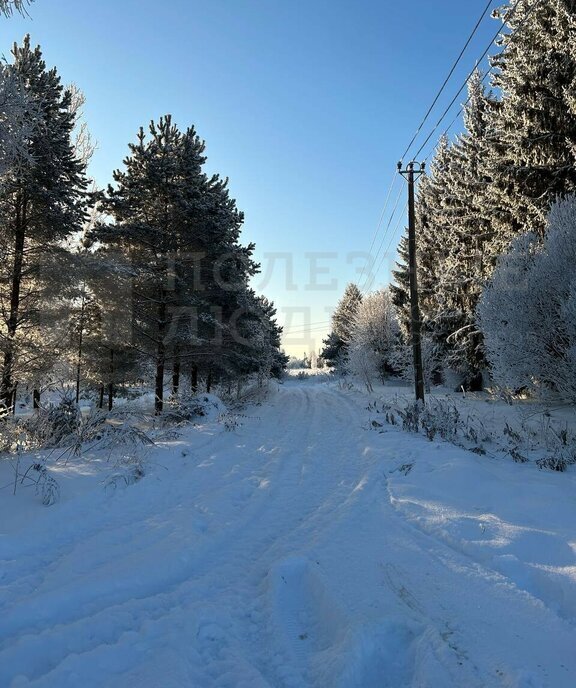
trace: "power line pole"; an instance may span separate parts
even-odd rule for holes
[[[398,162],[398,171],[408,181],[408,237],[411,319],[411,333],[415,381],[415,389],[416,399],[424,402],[424,380],[422,360],[421,333],[421,325],[418,296],[416,250],[415,211],[415,196],[414,192],[415,182],[425,171],[425,162],[418,164],[413,161],[407,164],[406,169],[402,170],[402,162]]]

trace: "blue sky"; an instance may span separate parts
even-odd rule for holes
[[[164,0],[101,0],[89,4],[75,0],[36,0],[29,10],[31,17],[0,20],[0,47],[7,58],[12,44],[29,31],[33,44],[41,44],[48,66],[56,66],[64,82],[74,82],[86,93],[86,121],[99,146],[90,169],[99,184],[109,183],[113,169],[119,167],[139,127],[169,112],[182,129],[193,124],[207,145],[208,169],[229,177],[231,193],[246,216],[243,241],[255,241],[263,272],[253,285],[277,303],[280,321],[286,325],[286,349],[295,355],[319,346],[329,327],[326,323],[347,282],[358,281],[376,229],[398,159],[484,7],[486,1],[414,0],[410,2],[322,0]],[[419,140],[423,140],[499,26],[487,15]],[[391,247],[376,276],[375,287],[387,283],[400,230],[395,217],[384,234],[390,216],[386,213],[375,246]],[[398,179],[391,195],[390,211],[401,185]]]

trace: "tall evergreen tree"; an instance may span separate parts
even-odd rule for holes
[[[259,269],[252,259],[254,245],[240,246],[239,239],[243,217],[228,194],[227,181],[216,175],[208,177],[202,172],[204,145],[192,127],[182,134],[167,116],[150,125],[148,140],[142,128],[125,161],[125,171],[115,171],[116,187],[110,187],[102,207],[115,218],[115,224],[101,227],[97,235],[102,242],[116,245],[124,252],[132,280],[132,318],[134,331],[133,346],[154,363],[156,412],[162,412],[165,374],[171,368],[173,393],[178,391],[181,362],[189,362],[192,370],[192,388],[197,387],[199,373],[204,375],[208,390],[219,377],[244,373],[247,355],[239,325],[247,308],[249,279]]]
[[[345,342],[350,340],[351,333],[354,326],[355,318],[359,305],[362,301],[362,295],[357,285],[353,283],[349,283],[346,287],[344,293],[332,315],[332,329],[335,335]]]
[[[7,17],[11,16],[15,11],[24,14],[26,10],[27,5],[31,4],[32,0],[0,0],[0,14],[1,14]]]
[[[343,295],[336,307],[331,318],[332,331],[324,341],[324,347],[320,356],[331,366],[344,362],[349,341],[354,327],[355,319],[359,304],[362,302],[362,295],[357,285],[353,283],[349,283],[346,287]]]
[[[37,350],[42,348],[38,327],[41,321],[59,310],[57,303],[63,296],[68,274],[65,265],[70,256],[64,241],[80,229],[85,217],[87,183],[84,164],[76,157],[71,136],[76,122],[70,108],[70,92],[63,88],[55,68],[47,70],[39,47],[31,48],[30,37],[26,36],[22,46],[13,48],[13,69],[30,104],[29,116],[35,120],[24,153],[0,180],[0,210],[2,263],[0,267],[0,306],[2,314],[1,340],[3,355],[0,398],[7,407],[12,403],[18,367],[30,370],[41,357]],[[28,346],[36,349],[27,358],[22,355]]]
[[[490,257],[493,253],[492,215],[488,195],[490,179],[483,174],[483,163],[487,154],[488,144],[486,138],[487,120],[494,102],[490,94],[485,93],[480,73],[476,72],[470,81],[468,99],[464,112],[465,133],[459,136],[450,151],[450,161],[443,174],[446,191],[441,201],[442,232],[437,232],[437,241],[443,245],[443,255],[437,265],[436,292],[436,303],[429,304],[429,330],[441,349],[443,365],[461,375],[458,385],[479,389],[482,383],[482,371],[485,367],[482,339],[476,323],[475,313],[483,284],[493,267]]]
[[[392,270],[393,281],[389,286],[393,305],[395,307],[401,334],[407,341],[410,333],[410,309],[409,261],[408,239],[406,229],[404,233],[401,237],[397,248],[398,258],[396,264],[396,268]]]
[[[488,132],[491,142],[491,155],[487,155],[484,161],[490,178],[491,205],[494,209],[491,220],[499,243],[495,247],[499,254],[508,249],[509,241],[521,231],[533,231],[541,237],[545,228],[548,209],[557,196],[572,192],[576,187],[576,168],[574,164],[574,150],[576,143],[576,113],[571,105],[576,77],[576,51],[574,47],[576,0],[550,0],[543,2],[528,0],[511,0],[497,14],[509,30],[502,35],[500,53],[491,60],[496,72],[492,83],[501,93],[501,100],[493,110]]]
[[[150,123],[150,140],[141,127],[136,144],[129,144],[130,154],[124,161],[125,171],[116,170],[114,174],[115,187],[110,186],[102,208],[114,217],[116,224],[99,227],[96,236],[106,244],[118,246],[123,252],[132,278],[131,303],[126,306],[132,310],[125,315],[131,318],[133,329],[133,346],[143,355],[155,362],[155,410],[160,413],[163,406],[164,374],[169,354],[167,336],[180,306],[175,262],[179,246],[179,233],[182,223],[181,211],[186,204],[188,192],[197,186],[201,178],[202,146],[198,140],[193,148],[187,148],[185,162],[182,156],[184,144],[182,135],[172,123],[170,117],[164,117],[157,123]]]
[[[442,277],[442,270],[448,254],[447,240],[450,230],[444,210],[444,199],[447,192],[447,180],[452,158],[452,149],[446,136],[442,136],[426,175],[421,178],[417,189],[415,213],[417,238],[417,272],[423,337],[430,341],[426,348],[434,348],[434,355],[429,356],[430,360],[438,358],[445,350],[446,344],[435,325],[439,310],[443,308],[443,304],[438,300],[442,297],[438,290],[438,285]],[[395,282],[391,291],[403,335],[408,341],[410,337],[410,296],[407,237],[405,233],[401,240],[399,251],[400,260],[393,274]],[[428,375],[432,375],[434,371],[427,371]]]

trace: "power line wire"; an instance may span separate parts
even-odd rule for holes
[[[490,0],[486,5],[465,44],[420,124],[400,159],[404,158],[413,144],[447,84],[454,71],[492,3]],[[477,69],[477,65],[483,61],[492,46],[497,40],[502,31],[502,26],[500,26],[481,56],[476,62],[476,66],[467,76],[465,80],[413,158],[417,158],[435,133],[466,85]],[[529,7],[522,21],[509,36],[512,41],[541,0],[534,0],[533,4]],[[376,262],[396,211],[399,199],[399,195],[388,221],[375,258]],[[389,189],[376,231],[372,239],[370,253],[373,247],[387,207],[394,180]],[[375,274],[378,273],[388,252],[402,217],[400,216],[393,231],[386,249]],[[455,123],[470,100],[470,95],[459,110],[455,117],[444,131],[445,135]],[[523,0],[519,0],[504,18],[503,23],[509,21],[514,15]],[[490,67],[485,73],[482,79],[483,82],[494,68]],[[435,147],[427,154],[426,159],[430,156]],[[367,285],[367,281],[361,291],[365,292]],[[363,267],[362,276],[365,272]]]
[[[475,72],[477,68],[477,66],[468,74],[466,79],[440,118],[437,123],[415,155],[414,158],[418,157],[449,111],[456,101],[461,92]],[[529,7],[521,22],[514,31],[509,34],[509,41],[503,50],[506,50],[508,46],[522,28],[535,8],[539,4],[541,0],[534,0],[533,4]],[[454,69],[452,69],[425,116],[415,135],[402,156],[403,159],[413,143],[441,93]],[[378,274],[394,239],[397,230],[408,205],[406,205],[393,230],[389,241],[375,274]],[[443,135],[447,134],[448,132],[463,112],[468,103],[470,102],[471,96],[469,96],[461,106],[457,114],[444,131]],[[502,31],[500,26],[490,43],[477,62],[477,65],[484,59]],[[505,22],[510,20],[513,16],[522,0],[518,0],[518,2],[504,18]],[[484,74],[481,81],[484,82],[493,69],[492,65]],[[434,145],[425,157],[426,161],[432,153],[435,147]],[[479,21],[483,18],[487,10],[486,7]],[[473,31],[472,36],[477,28],[478,24]],[[458,60],[462,57],[462,52],[458,58]],[[391,217],[387,229],[389,228]],[[381,249],[383,239],[380,246]]]
[[[466,107],[471,100],[471,96],[469,95],[465,102],[461,105],[459,110],[456,115],[450,123],[445,129],[442,133],[439,138],[441,138],[448,134],[448,133],[452,127],[463,113]],[[437,144],[434,144],[425,156],[423,160],[426,162],[434,151]],[[491,68],[485,72],[481,80],[482,84],[486,79],[492,70]]]
[[[374,258],[374,263],[376,263],[379,256],[389,228],[396,213],[400,200],[402,193],[402,187],[401,187],[396,198],[394,205],[387,224],[381,239],[378,250]],[[368,281],[367,279],[361,291],[363,293],[367,291],[368,285]]]
[[[464,45],[452,66],[441,87],[417,129],[413,137],[400,159],[403,159],[417,137],[442,93],[469,45],[491,5],[493,0],[488,1]],[[383,219],[386,213],[390,197],[397,173],[393,172],[392,180],[381,212],[379,220],[372,238],[368,254],[371,254],[381,227]],[[380,248],[376,256],[375,261],[378,259],[379,252],[386,235],[386,232],[390,225],[393,216],[392,214],[389,221],[380,245]],[[364,276],[366,266],[363,266],[358,282],[360,284]],[[364,287],[366,290],[367,283]]]
[[[297,324],[288,328],[289,330],[292,327],[300,329],[306,327],[321,325],[323,325],[331,323],[331,319],[326,319],[328,320],[320,321],[316,321],[309,323]]]
[[[408,203],[406,203],[401,214],[398,219],[391,235],[389,242],[383,255],[380,263],[376,271],[376,275],[379,272],[385,259],[388,254],[397,231],[402,221],[405,217],[406,212],[408,207]]]
[[[289,337],[306,334],[317,334],[327,330],[329,327],[329,325],[326,325],[322,327],[310,328],[305,328],[298,330],[291,331],[287,333],[283,333],[285,336]]]
[[[374,232],[368,253],[370,255],[374,246],[378,233],[381,227],[384,216],[387,208],[391,193],[395,183],[397,175],[394,171],[393,173],[391,181],[386,197],[375,232]],[[358,281],[359,285],[363,278],[366,267],[364,264]]]
[[[415,154],[414,158],[418,158],[420,154],[440,125],[473,75],[477,69],[476,65],[475,68],[470,72],[457,92],[426,139]],[[529,8],[522,22],[510,36],[513,37],[520,30],[531,14],[535,7],[539,4],[540,0],[535,0]],[[483,53],[477,63],[477,65],[485,58],[493,44],[495,43],[502,31],[502,27],[500,27]],[[519,0],[505,17],[503,21],[507,21],[513,17],[521,1]]]
[[[493,0],[488,0],[486,5],[467,40],[453,64],[449,72],[428,109],[422,120],[418,126],[416,131],[406,149],[399,160],[403,160],[417,138],[421,130],[439,99],[466,50],[477,31],[481,23],[489,9]]]
[[[488,11],[493,0],[488,0],[482,12],[450,70],[437,94],[417,129],[413,137],[402,156],[403,159],[416,139],[452,75],[477,31],[483,19]],[[395,171],[392,178],[380,216],[376,229],[373,235],[368,253],[372,252],[386,212],[396,177]],[[397,207],[398,199],[390,216],[377,252],[375,258],[375,262],[377,261],[388,230],[393,219]],[[364,265],[358,282],[360,284],[364,276],[366,267]],[[368,285],[367,281],[361,291],[365,291]]]

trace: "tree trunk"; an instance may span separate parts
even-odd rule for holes
[[[108,389],[108,410],[111,411],[113,407],[114,389],[114,384],[113,380],[114,372],[114,351],[111,347],[110,352],[110,356],[109,371],[110,375]]]
[[[193,364],[192,363],[191,376],[191,390],[192,394],[196,394],[198,390],[198,369],[197,365]]]
[[[85,309],[85,299],[83,293],[82,300],[81,310],[80,317],[80,324],[79,337],[77,357],[76,376],[76,405],[79,401],[81,370],[82,356],[83,334],[84,321]]]
[[[104,384],[100,384],[99,397],[99,404],[97,408],[102,409],[104,405],[104,398],[105,388]]]
[[[180,368],[181,368],[178,348],[175,349],[173,368],[172,375],[172,396],[177,397],[179,392],[180,374]]]
[[[211,368],[208,372],[206,383],[206,393],[210,393],[212,385],[212,371]]]
[[[162,293],[158,309],[158,338],[156,364],[155,393],[155,415],[161,415],[163,408],[163,394],[164,380],[165,358],[165,344],[164,339],[166,323],[166,305],[164,299],[164,294]]]
[[[34,388],[33,393],[33,409],[36,410],[40,408],[40,391],[38,388]]]
[[[10,307],[6,330],[6,346],[4,357],[2,375],[0,383],[0,399],[4,404],[6,408],[10,408],[13,401],[14,393],[13,372],[15,361],[15,337],[18,326],[21,284],[23,268],[26,222],[26,202],[20,193],[17,198],[16,205],[14,252],[14,259],[10,297]]]

